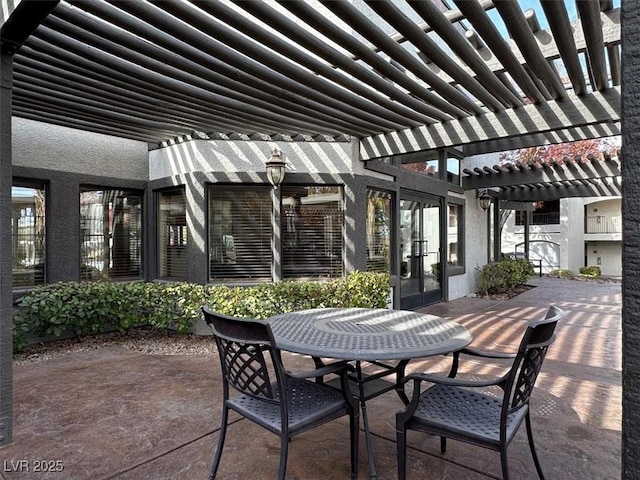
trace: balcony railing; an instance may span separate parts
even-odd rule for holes
[[[560,213],[558,212],[545,213],[537,212],[532,212],[530,219],[530,225],[552,225],[560,223]],[[518,227],[524,225],[524,217],[520,211],[516,211],[516,215],[515,223]]]
[[[622,233],[622,221],[621,216],[602,216],[588,216],[586,219],[586,228],[585,233],[589,234],[602,233],[606,234],[615,233]]]

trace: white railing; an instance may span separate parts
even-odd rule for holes
[[[599,216],[588,216],[586,219],[586,229],[585,233],[622,233],[622,221],[621,216],[607,216],[601,215]]]

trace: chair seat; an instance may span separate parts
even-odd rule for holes
[[[412,428],[423,429],[440,434],[446,431],[445,436],[462,439],[473,442],[493,445],[498,449],[500,444],[500,421],[502,402],[496,398],[467,388],[441,385],[435,385],[422,393],[417,408],[411,420]],[[525,404],[523,407],[508,415],[507,419],[506,442],[510,441],[526,415],[528,408]]]
[[[317,425],[319,421],[324,422],[333,415],[337,418],[347,413],[344,397],[341,392],[321,384],[303,379],[288,378],[286,386],[289,416],[289,435],[294,434]],[[228,399],[229,407],[273,432],[279,434],[282,430],[280,405],[243,394],[238,394]]]

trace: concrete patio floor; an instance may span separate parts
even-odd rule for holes
[[[14,366],[14,443],[0,450],[0,477],[5,480],[24,479],[206,479],[218,436],[221,390],[216,355],[162,355],[144,354],[115,345],[31,364]],[[471,330],[475,347],[513,351],[528,320],[541,317],[549,304],[555,304],[568,313],[548,354],[532,400],[532,421],[541,463],[548,479],[620,479],[621,473],[621,289],[619,283],[597,283],[535,277],[530,283],[537,287],[506,302],[468,297],[421,310],[456,320]],[[415,432],[409,439],[408,479],[478,479],[500,478],[499,454],[450,440],[446,455],[439,454],[439,439]],[[348,421],[341,419],[295,438],[290,445],[287,479],[349,479]],[[228,433],[218,479],[268,479],[276,477],[280,439],[248,421],[234,418]],[[392,391],[367,403],[379,479],[396,479],[394,415],[403,405]],[[508,450],[512,480],[537,478],[523,427]],[[409,370],[447,371],[450,360],[446,356],[412,361]],[[461,374],[492,375],[501,370],[498,363],[467,362],[462,365]],[[285,360],[291,368],[311,368],[311,362],[301,356],[287,355]],[[369,477],[363,434],[360,445],[360,479]]]

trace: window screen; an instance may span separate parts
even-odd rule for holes
[[[43,185],[38,187],[14,185],[12,189],[12,241],[13,261],[12,266],[14,287],[28,287],[43,284],[45,280],[45,193]]]
[[[105,190],[97,190],[82,188],[80,195],[81,266],[81,280],[97,280],[119,278],[141,278],[141,254],[142,196],[140,192],[126,191],[113,189]]]
[[[226,186],[214,185],[210,187],[209,204],[209,252],[211,280],[234,279],[270,279],[272,259],[271,240],[272,236],[270,187],[256,186]]]
[[[183,188],[160,192],[158,198],[159,211],[158,232],[159,271],[160,277],[179,280],[186,280],[187,273],[186,250],[188,239],[186,216],[186,200]]]
[[[327,277],[340,277],[343,272],[343,263],[342,259],[344,218],[343,205],[343,188],[336,186],[283,186],[282,191],[282,262],[284,278]]]
[[[367,192],[367,212],[366,231],[367,253],[367,270],[373,272],[390,272],[391,222],[391,193],[369,190]]]

